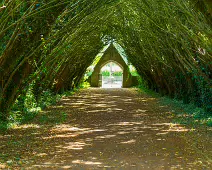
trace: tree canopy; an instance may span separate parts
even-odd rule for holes
[[[0,113],[0,119],[6,120],[12,106],[18,97],[26,95],[27,90],[31,87],[37,101],[44,90],[49,89],[55,93],[72,89],[78,86],[86,70],[92,63],[99,51],[106,45],[113,41],[117,43],[124,49],[129,61],[134,65],[146,86],[162,94],[183,99],[185,103],[193,102],[211,112],[212,106],[212,84],[211,80],[212,68],[212,32],[211,28],[212,18],[212,5],[210,0],[173,0],[70,0],[29,0],[25,1],[13,0],[4,0],[0,5]]]

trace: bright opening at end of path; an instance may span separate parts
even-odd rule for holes
[[[101,76],[102,86],[100,87],[105,88],[122,88],[123,82],[123,71],[121,67],[115,63],[114,62],[110,62],[108,63],[104,66],[102,67],[101,72]]]

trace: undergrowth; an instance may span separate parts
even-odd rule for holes
[[[80,84],[80,86],[70,91],[67,91],[61,94],[56,94],[54,93],[50,90],[44,90],[41,94],[39,98],[39,101],[36,101],[36,97],[33,91],[33,86],[29,87],[24,95],[19,95],[12,108],[7,122],[4,122],[0,121],[0,132],[4,132],[9,129],[21,124],[26,124],[35,118],[38,114],[39,113],[47,107],[55,104],[60,101],[63,96],[70,96],[77,92],[78,90],[84,88],[88,88],[90,85],[88,83],[84,82]],[[48,121],[47,115],[43,115],[40,119],[40,123]],[[62,115],[62,119],[65,119],[66,116],[64,112]]]
[[[181,101],[176,99],[172,99],[167,97],[162,97],[160,101],[163,104],[170,106],[173,108],[173,112],[175,113],[177,118],[174,121],[178,123],[183,124],[198,125],[203,124],[201,125],[206,125],[212,127],[212,117],[211,113],[208,112],[202,108],[200,108],[196,106],[192,103],[188,104],[184,104],[183,101]]]
[[[6,130],[18,125],[27,123],[28,122],[34,118],[40,111],[51,105],[53,105],[55,104],[61,99],[62,95],[52,93],[51,91],[44,91],[41,96],[39,102],[36,102],[35,97],[31,89],[31,87],[23,98],[20,94],[19,98],[16,101],[11,110],[7,122],[0,122],[0,131],[6,131]]]
[[[172,108],[172,112],[176,115],[176,119],[173,120],[177,123],[183,124],[198,125],[206,125],[210,127],[212,127],[212,113],[204,108],[198,107],[193,103],[185,104],[183,100],[180,100],[176,98],[171,98],[167,96],[161,96],[160,94],[148,89],[144,86],[143,85],[139,85],[138,88],[141,91],[139,92],[144,92],[154,97],[159,98],[159,100],[160,104],[169,106]]]

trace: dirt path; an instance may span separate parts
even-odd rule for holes
[[[169,108],[158,103],[158,99],[152,98],[144,94],[140,94],[134,89],[98,89],[90,88],[70,97],[63,98],[57,106],[53,106],[47,109],[34,121],[29,125],[24,125],[9,131],[6,135],[0,135],[0,160],[2,164],[0,168],[12,167],[12,169],[80,169],[111,169],[144,170],[148,169],[152,170],[185,169],[212,169],[212,133],[211,129],[193,129],[172,123],[173,115]]]

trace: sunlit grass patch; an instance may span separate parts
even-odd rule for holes
[[[161,95],[153,91],[149,90],[142,86],[139,86],[138,89],[139,92],[145,94],[152,96],[152,98],[149,98],[145,100],[141,99],[138,99],[144,102],[150,101],[153,100],[158,99],[160,107],[161,108],[166,108],[170,110],[168,113],[170,114],[170,118],[174,118],[174,122],[182,124],[201,125],[199,124],[206,125],[212,127],[212,117],[211,113],[207,112],[204,108],[200,108],[196,106],[196,105],[192,103],[188,104],[184,104],[182,100],[173,99],[166,96],[165,97],[161,97]]]
[[[176,116],[174,117],[176,117],[174,121],[178,122],[176,123],[187,124],[196,125],[200,124],[210,126],[212,126],[212,115],[206,112],[203,108],[199,108],[197,107],[193,104],[184,104],[183,101],[175,100],[176,99],[171,99],[167,97],[162,97],[160,101],[161,104],[169,106],[173,109],[172,111]]]
[[[35,117],[36,121],[37,121],[42,124],[57,124],[62,123],[66,121],[68,116],[65,112],[61,110],[61,113],[60,111],[56,112],[44,112],[46,111],[39,113],[41,114],[38,114],[36,118]]]
[[[39,129],[40,127],[40,125],[34,124],[23,124],[25,125],[21,125],[17,126],[17,125],[12,128],[14,129],[25,129],[30,128]]]

